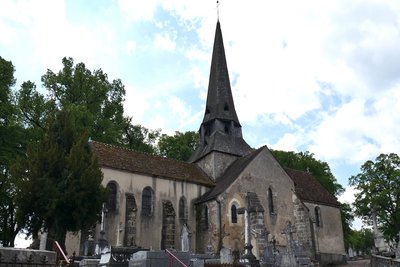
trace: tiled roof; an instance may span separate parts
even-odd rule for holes
[[[197,165],[153,155],[134,151],[129,149],[119,147],[94,141],[91,141],[90,144],[92,151],[98,158],[101,167],[107,167],[115,169],[161,177],[186,181],[207,186],[213,186],[214,184],[210,179]]]
[[[336,197],[331,194],[309,173],[302,171],[285,168],[285,170],[290,177],[291,177],[295,184],[295,190],[298,196],[302,201],[309,202],[325,204],[326,205],[338,207],[341,204],[337,201]]]
[[[264,147],[261,147],[246,156],[239,158],[231,164],[222,176],[218,179],[215,187],[208,191],[195,202],[200,203],[208,201],[215,198],[226,190],[237,178],[240,174],[257,155],[261,152]]]

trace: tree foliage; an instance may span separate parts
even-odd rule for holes
[[[17,223],[16,225],[14,200],[17,190],[14,179],[10,172],[11,165],[13,164],[17,155],[21,153],[20,144],[20,139],[22,135],[21,128],[18,123],[14,101],[14,94],[12,89],[15,83],[14,74],[14,67],[12,63],[0,57],[0,244],[3,246],[14,246],[14,239],[19,229]]]
[[[158,150],[161,156],[178,160],[185,161],[189,160],[190,157],[196,148],[197,143],[199,138],[197,133],[193,131],[189,131],[182,133],[177,131],[173,136],[169,136],[165,134],[161,135],[158,144]]]
[[[374,234],[371,229],[368,229],[364,228],[360,230],[351,230],[348,241],[349,243],[349,247],[358,252],[364,254],[370,254],[371,250],[374,248]]]
[[[392,153],[390,154],[380,154],[374,161],[368,160],[362,165],[360,173],[350,178],[349,181],[350,185],[354,186],[359,192],[355,194],[356,198],[354,204],[356,215],[361,216],[365,222],[371,225],[373,216],[376,216],[378,226],[386,238],[393,241],[395,237],[400,231],[400,157],[396,154]]]
[[[331,171],[328,163],[319,160],[314,158],[314,154],[309,152],[300,152],[296,153],[292,151],[287,152],[287,151],[272,150],[271,152],[281,165],[288,168],[309,172],[320,182],[322,186],[326,189],[333,195],[337,196],[341,194],[344,190],[343,186],[339,184],[334,176]]]
[[[122,137],[122,145],[130,149],[151,154],[156,154],[157,152],[156,142],[160,134],[160,130],[150,130],[145,127],[140,125],[136,125],[132,124],[132,118],[126,118],[127,122],[124,128],[124,133]]]
[[[342,203],[341,206],[341,216],[343,231],[345,247],[347,250],[351,245],[350,241],[353,230],[351,229],[351,225],[354,219],[354,217],[350,204],[346,203]]]
[[[88,142],[88,134],[78,130],[73,113],[67,110],[62,110],[49,117],[48,126],[44,137],[37,146],[29,146],[27,153],[26,165],[18,169],[16,175],[20,177],[18,204],[18,218],[20,225],[25,227],[30,234],[36,235],[41,228],[47,229],[50,235],[64,245],[66,231],[75,231],[88,228],[96,223],[102,204],[106,199],[106,189],[101,185],[102,174],[95,157],[91,152]]]
[[[88,70],[83,62],[75,65],[72,58],[62,58],[63,68],[57,74],[48,69],[46,74],[42,76],[42,81],[44,86],[48,91],[50,99],[60,109],[67,108],[74,112],[79,128],[84,129],[89,129],[90,137],[94,140],[111,144],[117,144],[121,143],[121,139],[126,122],[123,115],[123,103],[125,95],[125,91],[124,86],[119,79],[109,82],[107,74],[100,69],[92,71]]]

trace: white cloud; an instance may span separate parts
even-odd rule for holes
[[[145,1],[135,0],[118,0],[118,2],[120,9],[124,12],[127,19],[134,21],[141,20],[150,20],[154,18],[154,12],[156,8],[160,3],[160,1],[158,0],[149,0]]]
[[[155,35],[154,44],[155,47],[161,50],[170,51],[171,51],[175,50],[176,46],[175,39],[177,38],[170,35],[172,34],[165,32],[164,33]]]
[[[132,40],[130,40],[126,42],[126,51],[128,55],[131,55],[135,50],[137,46],[136,42]]]
[[[400,100],[399,88],[393,88],[384,95],[379,97],[370,103],[362,99],[355,99],[344,105],[335,113],[325,118],[312,134],[313,143],[309,147],[310,151],[327,160],[339,160],[341,159],[353,164],[361,164],[367,160],[375,157],[380,153],[400,153],[400,130],[398,126],[400,123],[400,108],[398,104]]]
[[[343,193],[339,196],[338,201],[342,203],[346,203],[350,204],[354,203],[355,199],[355,194],[358,193],[358,189],[357,191],[353,186],[347,186],[345,189],[344,193]]]

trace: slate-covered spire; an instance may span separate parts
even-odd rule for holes
[[[232,94],[225,54],[220,22],[218,20],[216,28],[210,72],[208,92],[204,118],[199,130],[200,136],[200,141],[198,147],[191,157],[190,162],[196,162],[200,165],[202,165],[201,159],[205,158],[210,154],[215,164],[211,171],[207,171],[213,178],[217,178],[224,170],[218,168],[217,157],[221,160],[226,160],[227,156],[222,156],[222,154],[232,156],[232,160],[250,153],[251,149],[247,143],[243,140],[242,135],[241,126],[236,113]],[[212,154],[212,152],[217,152],[218,156]],[[226,167],[230,164],[226,163],[222,164]],[[210,165],[208,162],[206,165]]]
[[[214,119],[228,120],[233,121],[236,125],[240,125],[235,109],[231,89],[226,59],[220,23],[218,20],[216,29],[214,42],[209,82],[208,93],[206,107],[203,123],[206,123]]]

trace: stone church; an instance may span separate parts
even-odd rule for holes
[[[103,183],[110,191],[109,201],[105,206],[103,220],[96,228],[95,239],[99,238],[100,230],[104,230],[106,239],[111,246],[132,246],[156,250],[172,248],[200,253],[210,250],[217,254],[224,247],[241,254],[244,248],[244,216],[238,213],[239,208],[246,207],[250,218],[252,252],[258,258],[262,257],[265,246],[273,243],[274,247],[282,252],[289,249],[294,242],[302,247],[308,256],[325,264],[342,261],[345,253],[339,201],[321,186],[317,180],[308,173],[284,168],[279,164],[266,146],[254,150],[243,140],[241,125],[235,110],[228,72],[221,29],[218,20],[215,34],[205,114],[199,130],[200,141],[189,162],[184,162],[146,154],[102,143],[91,141],[92,150],[98,158],[104,176]],[[75,251],[83,252],[83,244],[88,234],[69,235],[66,243],[68,255]],[[181,237],[183,233],[189,236],[185,245]]]

